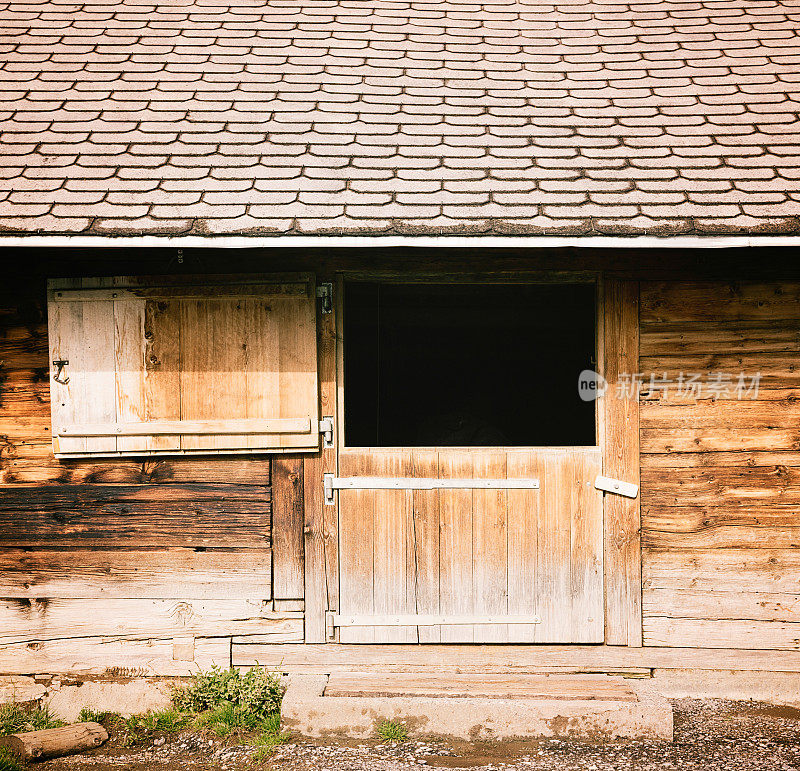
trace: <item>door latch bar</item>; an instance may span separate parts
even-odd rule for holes
[[[600,475],[596,477],[594,485],[596,489],[630,498],[637,498],[639,491],[639,486],[632,483]]]
[[[540,489],[539,479],[529,478],[506,479],[458,478],[387,477],[337,477],[332,474],[325,474],[324,479],[325,500],[328,505],[333,505],[335,501],[334,491],[343,489],[362,490],[422,490],[445,489]]]

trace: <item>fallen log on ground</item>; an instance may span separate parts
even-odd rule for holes
[[[73,724],[57,728],[14,734],[0,738],[0,747],[4,747],[14,754],[26,761],[43,760],[95,748],[107,741],[108,733],[100,724],[91,722]]]

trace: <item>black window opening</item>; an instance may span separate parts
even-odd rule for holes
[[[579,397],[578,383],[580,371],[596,368],[596,312],[595,287],[591,284],[387,284],[354,282],[345,284],[344,323],[344,385],[345,441],[347,446],[401,447],[508,446],[595,446],[595,404]]]

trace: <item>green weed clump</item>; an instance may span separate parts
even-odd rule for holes
[[[176,709],[195,716],[195,725],[211,731],[221,738],[240,737],[244,735],[258,734],[254,742],[256,759],[263,759],[277,746],[287,741],[289,735],[280,731],[280,707],[284,690],[279,676],[257,667],[244,672],[236,669],[224,669],[214,666],[210,671],[197,673],[188,685],[173,692],[173,703]]]
[[[48,729],[62,726],[66,724],[55,718],[46,707],[19,704],[12,702],[0,706],[0,735],[8,735],[16,733]]]
[[[386,742],[393,742],[398,743],[405,742],[408,738],[408,731],[405,725],[399,721],[387,720],[380,723],[376,726],[376,731],[380,739]]]
[[[280,679],[276,674],[267,672],[261,668],[255,667],[243,673],[237,669],[223,669],[219,667],[212,667],[210,671],[197,673],[188,686],[174,691],[173,702],[176,708],[188,712],[198,714],[230,704],[238,708],[243,713],[248,713],[260,719],[279,711],[283,694],[283,689]]]

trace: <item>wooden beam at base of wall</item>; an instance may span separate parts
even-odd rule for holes
[[[303,613],[273,613],[270,603],[260,600],[228,600],[76,599],[1,599],[0,604],[0,644],[37,644],[44,640],[92,638],[102,636],[119,639],[147,639],[191,635],[210,637],[255,634],[275,634],[274,642],[303,642]]]
[[[468,645],[343,645],[339,644],[303,645],[240,644],[233,640],[232,661],[234,666],[249,666],[258,665],[288,673],[328,673],[336,671],[412,671],[521,673],[540,671],[544,668],[562,668],[575,671],[599,671],[642,668],[771,671],[800,672],[800,651],[710,649],[662,647],[634,648],[612,646]]]
[[[25,644],[0,645],[0,673],[22,675],[47,674],[60,674],[78,676],[92,676],[101,675],[119,677],[188,676],[216,665],[223,667],[230,666],[231,637],[209,638],[177,638],[134,640],[94,638],[52,640]]]

